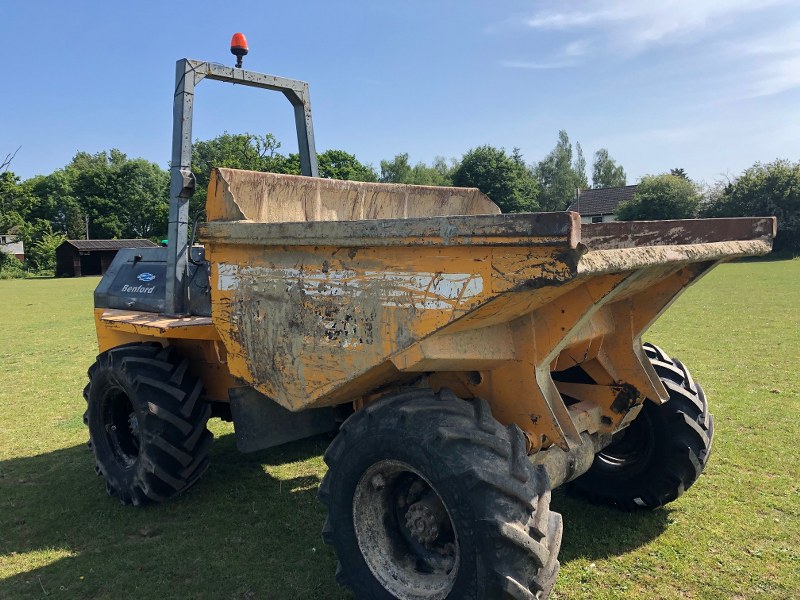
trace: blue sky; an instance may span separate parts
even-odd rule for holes
[[[692,178],[710,183],[726,174],[734,175],[757,161],[800,157],[800,3],[795,0],[725,0],[425,1],[376,0],[283,2],[153,2],[0,0],[0,52],[5,66],[0,96],[0,158],[22,145],[11,169],[24,178],[61,168],[79,150],[94,152],[114,147],[167,166],[170,149],[174,60],[184,57],[234,64],[227,47],[233,31],[244,31],[251,46],[244,67],[310,82],[318,151],[339,147],[372,164],[406,151],[413,161],[460,156],[469,148],[483,144],[521,149],[528,162],[538,161],[554,146],[559,128],[581,143],[589,161],[596,148],[605,147],[626,169],[630,184],[643,175],[682,166]],[[296,149],[290,106],[281,95],[206,81],[197,90],[194,136],[205,140],[223,132],[274,132],[287,152]]]

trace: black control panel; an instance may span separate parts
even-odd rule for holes
[[[120,250],[95,291],[95,308],[109,308],[158,313],[163,313],[165,309],[167,254],[167,248],[137,248]],[[192,262],[188,266],[188,306],[190,315],[210,316],[210,295],[208,263],[204,261],[203,247],[195,246],[192,250]]]

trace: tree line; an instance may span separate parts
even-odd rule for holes
[[[113,149],[93,154],[79,151],[66,166],[49,174],[22,180],[11,171],[7,160],[0,169],[0,234],[13,230],[25,244],[28,269],[45,271],[53,268],[55,247],[65,239],[148,238],[158,241],[166,236],[169,195],[169,171],[156,164]],[[378,168],[360,162],[355,155],[334,148],[318,154],[319,176],[348,180],[442,186],[478,187],[506,212],[563,211],[575,198],[577,189],[616,187],[628,183],[624,168],[602,147],[594,153],[590,168],[580,143],[573,144],[566,132],[562,130],[552,150],[538,162],[528,164],[517,147],[509,151],[488,145],[472,148],[459,159],[436,158],[431,164],[411,162],[408,153],[396,154],[392,159],[381,160]],[[617,215],[620,219],[659,219],[715,216],[778,215],[781,230],[775,247],[800,252],[800,163],[779,160],[768,164],[758,163],[734,179],[705,188],[690,180],[683,169],[642,178],[632,199],[620,206]],[[225,133],[210,140],[199,140],[194,143],[192,168],[198,182],[189,207],[193,218],[203,209],[211,165],[288,174],[300,174],[299,155],[280,153],[280,143],[273,135],[235,134]],[[16,267],[0,252],[0,267],[7,270]]]

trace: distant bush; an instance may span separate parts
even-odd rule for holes
[[[657,220],[684,219],[696,217],[700,201],[700,195],[696,185],[686,178],[670,174],[644,176],[638,185],[632,198],[621,203],[618,208],[616,214],[617,218],[622,221],[639,220]]]
[[[714,190],[709,200],[702,210],[702,216],[711,217],[766,216],[776,216],[778,220],[778,233],[773,247],[776,251],[800,255],[800,162],[794,163],[787,160],[777,160],[769,164],[756,163],[731,182]]]
[[[0,252],[0,279],[13,279],[24,278],[29,276],[22,263],[13,256],[2,252]]]

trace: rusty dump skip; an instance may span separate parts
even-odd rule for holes
[[[476,188],[462,188],[366,183],[218,168],[213,170],[209,188],[209,197],[215,200],[207,204],[208,221],[234,221],[245,220],[262,223],[344,221],[371,219],[389,219],[455,215],[500,214],[500,209]]]
[[[641,335],[683,289],[721,260],[769,252],[775,219],[738,219],[644,223],[616,223],[581,226],[577,213],[502,214],[479,190],[347,182],[221,169],[213,170],[207,206],[209,221],[199,231],[212,267],[213,322],[226,346],[231,373],[290,410],[369,399],[375,393],[425,375],[432,387],[447,386],[463,396],[478,395],[489,400],[494,416],[504,423],[517,423],[527,434],[532,448],[555,443],[567,448],[580,443],[580,433],[616,429],[643,396],[659,402],[667,394],[641,349]],[[570,407],[550,373],[580,364],[599,385],[569,388]],[[623,384],[629,401],[621,408],[618,391]]]

